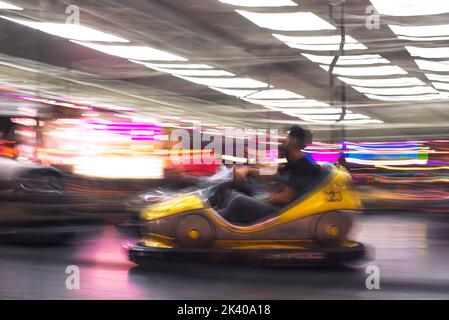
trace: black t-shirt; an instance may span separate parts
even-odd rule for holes
[[[278,170],[284,184],[294,189],[299,193],[303,191],[303,189],[315,179],[316,179],[320,172],[321,168],[320,166],[312,162],[304,156],[296,162],[287,164]]]

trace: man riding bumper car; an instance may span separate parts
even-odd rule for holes
[[[143,240],[128,250],[130,259],[137,264],[149,265],[163,261],[187,261],[246,263],[258,265],[270,265],[281,266],[330,264],[337,262],[364,259],[366,251],[364,245],[349,239],[354,217],[363,210],[359,196],[352,186],[351,176],[344,168],[332,165],[317,166],[300,151],[307,140],[307,132],[299,127],[292,127],[284,147],[288,163],[276,175],[264,176],[258,174],[258,170],[246,167],[221,173],[203,188],[186,189],[185,192],[169,195],[164,200],[152,204],[143,209],[140,214]],[[267,197],[262,198],[259,193],[253,193],[253,180],[275,180],[279,187]],[[272,185],[265,182],[264,187]]]
[[[238,182],[242,182],[248,178],[259,180],[267,180],[280,182],[277,190],[264,200],[259,200],[247,195],[240,193],[234,193],[231,197],[227,206],[222,212],[223,217],[230,222],[238,224],[248,224],[263,218],[272,214],[295,199],[310,183],[317,179],[320,173],[321,167],[305,156],[301,151],[307,142],[311,140],[311,133],[298,126],[293,126],[290,130],[287,138],[282,148],[285,154],[287,160],[287,164],[279,169],[277,173],[273,175],[259,175],[259,169],[246,167],[235,169],[234,178]]]

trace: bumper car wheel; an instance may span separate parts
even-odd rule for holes
[[[347,240],[347,236],[350,230],[352,225],[352,221],[345,213],[339,212],[330,212],[323,215],[319,220],[316,226],[315,233],[315,238],[319,244],[325,247],[339,247]]]
[[[213,226],[208,219],[200,215],[191,215],[185,217],[179,221],[176,227],[175,232],[175,238],[180,246],[184,248],[205,248],[210,247],[213,243],[215,239],[215,231]]]

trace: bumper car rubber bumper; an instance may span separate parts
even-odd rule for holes
[[[293,249],[225,249],[221,248],[199,249],[171,248],[161,248],[145,246],[142,242],[128,249],[128,253],[130,260],[139,265],[148,265],[159,260],[172,261],[179,261],[221,263],[237,263],[260,266],[302,266],[329,265],[347,262],[361,261],[367,259],[367,252],[364,245],[354,241],[352,246],[344,247],[324,247]]]

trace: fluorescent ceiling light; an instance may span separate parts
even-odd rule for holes
[[[213,69],[213,67],[205,64],[200,64],[180,63],[176,64],[170,63],[151,63],[140,61],[134,60],[130,60],[131,62],[144,65],[150,68],[154,68],[154,67],[158,68],[179,69]]]
[[[3,1],[0,1],[0,9],[7,10],[23,10],[23,8],[13,5]]]
[[[251,95],[247,98],[254,100],[265,99],[301,99],[305,97],[303,96],[287,90],[279,89],[268,89],[266,90],[260,91]]]
[[[45,33],[73,40],[86,41],[113,42],[129,42],[128,40],[121,38],[111,34],[106,33],[84,26],[76,24],[55,23],[28,21],[16,19],[0,16],[0,17],[19,24],[41,31]]]
[[[370,124],[382,124],[383,122],[383,121],[375,119],[369,119],[363,120],[356,119],[358,120],[346,120],[339,122],[346,125],[353,125]]]
[[[302,119],[307,120],[339,120],[341,115],[339,114],[332,114],[328,115],[322,115],[300,116]],[[344,118],[345,120],[349,120],[370,119],[368,116],[360,114],[346,114]]]
[[[407,50],[412,56],[416,56],[424,58],[448,58],[449,56],[449,47],[439,47],[427,48],[408,46],[404,46]]]
[[[443,61],[437,62],[424,60],[416,59],[415,61],[419,68],[423,70],[436,71],[441,71],[439,72],[445,71],[449,71],[449,61]]]
[[[260,104],[268,107],[287,108],[313,107],[326,107],[330,106],[326,103],[319,101],[311,99],[285,100],[260,100],[252,99],[248,98],[250,99],[243,99],[245,100],[252,103],[256,104]]]
[[[224,70],[206,69],[172,69],[164,68],[152,67],[150,68],[160,72],[167,73],[174,75],[189,76],[215,77],[230,76],[235,76],[235,74],[228,72]]]
[[[443,90],[449,90],[449,83],[437,82],[432,82],[433,86],[438,89]]]
[[[296,43],[299,44],[322,45],[330,44],[331,45],[339,45],[341,40],[341,36],[337,35],[327,36],[305,36],[307,37],[301,36],[287,36],[279,34],[273,34],[273,36],[284,42]],[[361,43],[350,36],[346,36],[345,44],[356,44]]]
[[[447,82],[449,82],[449,75],[445,75],[431,74],[425,74],[428,79],[432,81]]]
[[[341,114],[343,109],[339,108],[303,108],[297,109],[299,108],[293,109],[289,109],[287,110],[279,109],[278,108],[274,110],[281,111],[286,114],[291,115],[300,115],[329,114]],[[347,112],[350,113],[352,112]]]
[[[297,4],[296,3],[289,0],[217,0],[225,4],[229,4],[237,6],[250,7],[276,7],[293,6],[297,6]]]
[[[438,94],[438,91],[433,88],[429,86],[408,87],[390,88],[370,88],[354,86],[352,88],[356,90],[361,93],[367,94],[384,95],[406,95],[429,94]]]
[[[347,84],[351,85],[369,87],[399,87],[406,86],[425,85],[425,83],[419,79],[415,77],[405,77],[389,79],[358,79],[354,78],[338,77],[339,79]]]
[[[350,125],[356,125],[375,124],[379,124],[383,123],[383,121],[375,119],[365,119],[349,120],[345,120],[338,122],[335,121],[337,120],[327,120],[308,119],[304,119],[304,120],[318,124],[328,125],[329,124]],[[302,118],[304,117],[299,117]]]
[[[324,30],[335,30],[336,28],[318,16],[310,12],[277,13],[265,13],[251,12],[240,10],[235,11],[260,27],[274,30],[291,31],[301,31]]]
[[[210,78],[192,77],[178,76],[178,77],[191,82],[212,87],[227,88],[267,88],[270,86],[263,82],[255,80],[248,78]]]
[[[419,37],[401,36],[399,34],[398,39],[402,40],[415,41],[440,41],[449,40],[449,36],[439,37]]]
[[[397,66],[372,66],[368,67],[335,67],[333,71],[334,75],[335,74],[350,76],[383,76],[401,74],[407,74],[407,72],[401,68]],[[329,66],[324,65],[320,65],[321,68],[329,72]]]
[[[339,45],[335,44],[336,45],[330,45],[326,44],[320,45],[311,45],[288,42],[285,42],[285,44],[292,48],[297,49],[313,51],[335,51],[339,50]],[[344,46],[344,50],[363,50],[368,48],[364,45],[360,43],[359,43],[357,44],[345,44]]]
[[[246,89],[228,89],[213,87],[209,87],[212,89],[223,93],[227,95],[234,96],[241,98],[245,97],[257,92],[259,90],[253,90],[255,89],[250,90]]]
[[[389,101],[425,101],[436,100],[440,100],[444,99],[444,96],[437,94],[420,95],[404,96],[384,96],[378,95],[366,94],[367,97],[374,100]]]
[[[370,0],[375,7],[378,13],[385,15],[396,16],[412,16],[431,15],[438,14],[449,13],[449,1],[445,0],[425,0],[427,1],[418,0]]]
[[[449,99],[449,92],[445,91],[440,91],[440,93],[445,99]]]
[[[359,65],[380,64],[386,64],[390,63],[390,61],[377,54],[373,54],[371,55],[361,55],[341,56],[338,60],[337,65]],[[330,65],[332,63],[334,56],[329,56],[315,55],[302,53],[303,56],[307,58],[313,62],[318,63]]]
[[[94,44],[76,41],[73,42],[87,47],[107,54],[127,59],[140,60],[175,61],[189,61],[182,57],[160,50],[149,47],[141,46],[133,46],[111,45]]]
[[[289,47],[296,48],[306,50],[316,50],[320,51],[339,50],[341,36],[310,36],[306,37],[288,36],[277,34],[273,34],[273,36],[282,41],[286,43]],[[362,44],[358,41],[350,36],[346,36],[346,41],[344,47],[345,50],[367,49],[367,47]]]
[[[411,37],[428,37],[449,36],[449,24],[443,24],[445,25],[440,25],[418,26],[407,26],[393,25],[389,25],[389,28],[397,35],[401,35]]]

